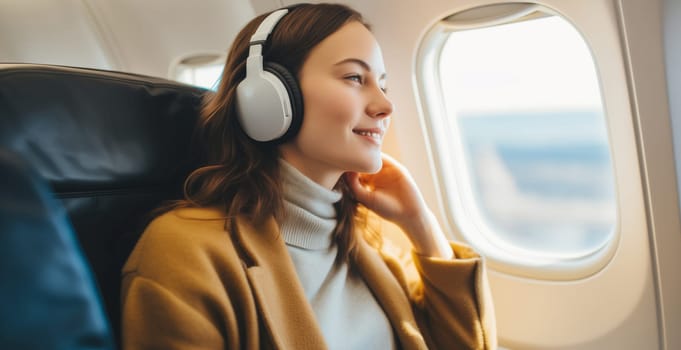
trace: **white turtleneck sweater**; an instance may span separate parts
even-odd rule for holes
[[[336,265],[334,261],[336,257],[337,247],[331,235],[336,225],[336,213],[333,204],[341,200],[341,193],[327,189],[311,180],[286,161],[280,160],[284,195],[284,208],[282,217],[279,221],[281,232],[308,300],[313,308],[317,321],[321,328],[329,349],[397,349],[391,326],[384,312],[371,292],[360,276],[350,273],[348,264]]]

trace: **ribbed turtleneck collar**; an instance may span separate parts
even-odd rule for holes
[[[341,199],[342,194],[324,187],[310,179],[293,166],[284,160],[280,158],[280,167],[284,199],[283,215],[279,222],[284,240],[287,244],[307,249],[328,249],[332,243],[332,232],[336,225],[336,212],[333,204]]]

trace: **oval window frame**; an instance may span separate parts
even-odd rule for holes
[[[423,122],[431,150],[438,150],[431,153],[436,171],[435,179],[440,190],[439,199],[445,211],[445,217],[456,238],[472,245],[484,256],[493,270],[521,277],[562,281],[581,279],[597,273],[611,261],[615,254],[620,240],[620,201],[617,183],[617,172],[613,170],[615,189],[615,216],[610,239],[586,254],[572,258],[530,255],[522,249],[490,241],[490,233],[481,233],[490,228],[480,227],[484,220],[472,219],[478,210],[470,210],[471,202],[464,202],[464,198],[472,198],[472,188],[468,172],[464,167],[455,166],[453,159],[465,159],[463,147],[446,134],[446,130],[451,130],[460,135],[457,124],[446,117],[446,110],[441,88],[439,69],[439,60],[449,33],[455,30],[472,29],[522,21],[547,15],[558,16],[571,25],[591,51],[588,40],[569,19],[547,6],[524,2],[491,4],[469,7],[450,15],[435,23],[425,34],[420,41],[416,56],[414,83]],[[614,161],[610,131],[608,127],[608,142],[610,157]],[[601,98],[606,125],[609,121],[602,91]],[[598,65],[591,55],[598,75]]]

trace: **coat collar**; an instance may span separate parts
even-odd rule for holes
[[[320,327],[317,323],[311,306],[306,299],[304,291],[298,279],[295,268],[286,248],[285,243],[274,218],[270,218],[260,225],[253,225],[242,219],[237,220],[238,235],[243,248],[253,261],[251,266],[246,267],[246,273],[258,306],[257,308],[264,326],[271,336],[274,347],[278,349],[327,349]]]
[[[326,349],[327,347],[311,306],[306,297],[278,226],[273,217],[256,226],[241,217],[237,221],[237,233],[242,247],[251,260],[251,266],[246,266],[246,273],[258,306],[258,311],[265,327],[271,336],[276,349]],[[391,324],[403,349],[422,349],[426,347],[411,310],[410,302],[401,286],[376,251],[360,238],[357,266],[358,270],[383,309]]]
[[[411,303],[405,291],[381,257],[374,248],[370,247],[368,243],[362,239],[360,239],[358,248],[357,267],[363,279],[367,284],[389,319],[398,339],[402,349],[428,349],[419,329],[413,313]]]

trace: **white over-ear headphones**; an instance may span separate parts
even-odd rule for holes
[[[302,96],[295,76],[282,66],[272,62],[263,62],[262,51],[268,37],[282,17],[288,13],[290,9],[282,9],[273,12],[264,19],[251,38],[246,67],[246,78],[238,84],[236,93],[237,111],[240,123],[246,134],[251,138],[259,142],[278,141],[283,141],[296,134],[302,123]]]

